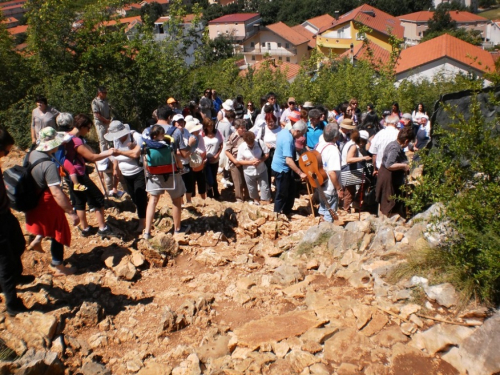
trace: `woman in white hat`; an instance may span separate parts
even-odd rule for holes
[[[112,142],[116,151],[113,166],[115,175],[121,175],[126,183],[127,191],[136,207],[139,221],[139,225],[135,231],[141,234],[145,227],[146,212],[148,201],[146,190],[146,184],[143,167],[140,161],[141,148],[143,143],[142,134],[130,129],[129,125],[115,120],[110,123],[108,130],[104,137],[107,141]]]

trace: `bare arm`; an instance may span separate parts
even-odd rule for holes
[[[357,147],[353,145],[350,148],[348,151],[346,161],[349,164],[359,162],[365,160],[370,160],[370,157],[368,156],[364,157],[364,156],[357,157],[353,155],[355,155],[357,151]]]
[[[76,150],[76,152],[86,160],[90,162],[96,162],[104,159],[108,157],[113,155],[114,149],[111,149],[103,152],[99,154],[95,154],[88,149],[88,148],[79,146]]]
[[[402,170],[407,171],[409,170],[409,165],[405,163],[395,163],[390,166],[390,167],[386,168],[390,171]]]
[[[136,145],[133,149],[129,150],[116,150],[116,155],[121,155],[126,156],[132,158],[137,158],[140,156],[141,148],[139,145]]]
[[[237,166],[244,165],[248,165],[242,160],[237,160],[232,154],[229,150],[227,150],[225,151],[226,155],[231,162]]]
[[[70,202],[68,198],[64,193],[59,185],[48,186],[53,197],[56,202],[71,218],[74,226],[79,225],[79,219],[75,212],[74,212]]]

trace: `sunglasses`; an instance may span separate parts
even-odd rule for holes
[[[253,106],[253,104],[247,104],[247,106]]]
[[[289,105],[294,105],[297,103],[293,102],[288,102]]]

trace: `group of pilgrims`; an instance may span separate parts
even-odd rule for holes
[[[14,315],[28,310],[16,293],[16,285],[34,281],[33,275],[23,275],[21,256],[25,249],[43,251],[43,238],[50,239],[51,269],[55,276],[73,275],[78,269],[64,264],[64,247],[71,246],[71,231],[68,221],[79,228],[80,236],[118,237],[106,220],[104,208],[108,196],[119,200],[129,196],[135,206],[138,219],[135,235],[149,241],[158,232],[153,224],[160,196],[166,192],[171,198],[173,233],[187,233],[192,229],[181,221],[182,210],[192,206],[197,193],[201,199],[229,200],[257,206],[273,204],[276,215],[291,216],[295,199],[308,179],[307,171],[300,170],[300,158],[306,159],[311,152],[317,153],[327,177],[321,187],[318,214],[326,221],[333,222],[336,216],[366,208],[365,199],[372,194],[381,215],[406,214],[400,196],[410,164],[407,156],[410,151],[414,162],[419,163],[419,150],[426,147],[430,139],[430,121],[423,104],[419,103],[412,113],[401,113],[397,102],[380,117],[372,104],[367,104],[364,113],[358,107],[358,101],[354,98],[330,109],[307,101],[301,105],[292,97],[280,105],[273,91],[261,98],[260,109],[251,101],[245,102],[241,96],[223,101],[214,89],[206,89],[201,98],[191,101],[183,108],[175,98],[170,97],[154,111],[142,131],[132,129],[128,124],[116,119],[107,98],[107,88],[101,85],[91,104],[91,113],[69,114],[49,106],[46,97],[37,97],[30,128],[32,145],[26,157],[39,195],[37,206],[26,212],[26,230],[31,236],[28,244],[17,219],[12,213],[1,170],[0,179],[0,285],[5,296],[7,313]],[[8,156],[15,141],[5,128],[0,127],[0,158]],[[94,128],[97,135],[100,153],[91,148],[85,139]],[[97,170],[97,179],[91,179],[89,163]],[[95,228],[87,220],[87,211],[95,216]]]

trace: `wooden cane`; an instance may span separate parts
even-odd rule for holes
[[[306,184],[308,192],[309,198],[312,214],[313,217],[315,217],[315,215],[313,203],[312,199],[311,188],[308,181],[306,181]]]

